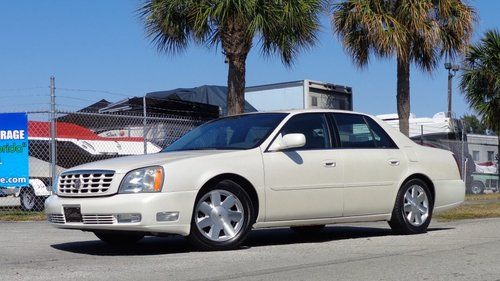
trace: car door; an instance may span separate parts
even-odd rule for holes
[[[342,215],[342,188],[343,167],[342,162],[337,151],[332,149],[332,139],[330,133],[330,126],[326,115],[322,113],[303,113],[291,117],[279,132],[282,136],[292,133],[304,134],[306,138],[306,143],[304,147],[282,151],[263,151],[263,156],[266,190],[266,221],[277,221],[337,217]]]
[[[391,213],[393,207],[394,195],[397,190],[399,182],[406,168],[406,162],[402,153],[386,132],[370,117],[357,114],[341,113],[333,113],[340,145],[341,157],[344,161],[344,191],[343,195],[344,201],[343,216],[354,216]]]

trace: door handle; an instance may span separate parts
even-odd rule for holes
[[[399,160],[391,159],[392,160],[388,160],[388,163],[393,166],[397,166],[401,163],[400,162]]]
[[[326,167],[336,167],[336,163],[335,161],[327,160],[325,161],[323,161],[323,166]]]

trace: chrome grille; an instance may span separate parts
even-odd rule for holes
[[[69,196],[91,196],[106,195],[111,185],[114,175],[114,171],[106,170],[97,170],[87,171],[84,170],[80,171],[74,171],[63,173],[60,175],[58,183],[58,191],[60,195]]]
[[[112,224],[116,223],[116,220],[114,216],[112,215],[104,215],[92,214],[88,214],[86,215],[82,215],[83,223],[84,224]]]
[[[48,221],[52,223],[60,224],[64,224],[65,223],[65,219],[63,214],[48,214],[47,217]]]

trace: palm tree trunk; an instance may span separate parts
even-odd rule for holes
[[[228,88],[227,99],[228,115],[232,115],[239,114],[244,112],[245,94],[245,87],[246,59],[246,55],[244,56],[234,56],[228,60],[229,67],[228,72],[228,83],[227,81]]]
[[[227,84],[228,88],[227,99],[228,115],[232,115],[239,114],[244,112],[245,94],[246,59],[252,44],[252,38],[248,36],[245,21],[237,16],[235,16],[227,20],[227,24],[223,29],[221,37],[221,43],[229,65],[228,72],[228,80]]]
[[[409,82],[410,74],[410,61],[401,59],[398,55],[397,62],[397,111],[399,119],[399,126],[400,132],[409,137],[409,126],[410,104],[410,80]]]

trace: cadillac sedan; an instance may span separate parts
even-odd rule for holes
[[[198,247],[211,250],[232,249],[242,244],[252,228],[287,227],[302,233],[320,231],[327,224],[367,221],[387,221],[394,231],[401,234],[416,234],[425,232],[434,213],[457,206],[464,200],[465,188],[454,155],[449,151],[420,146],[377,118],[359,113],[328,110],[301,110],[295,111],[246,114],[222,118],[197,127],[159,153],[147,155],[118,158],[86,164],[66,171],[58,177],[55,194],[46,200],[46,211],[49,222],[56,227],[94,232],[102,241],[116,244],[133,243],[148,235],[178,234],[186,237]]]

